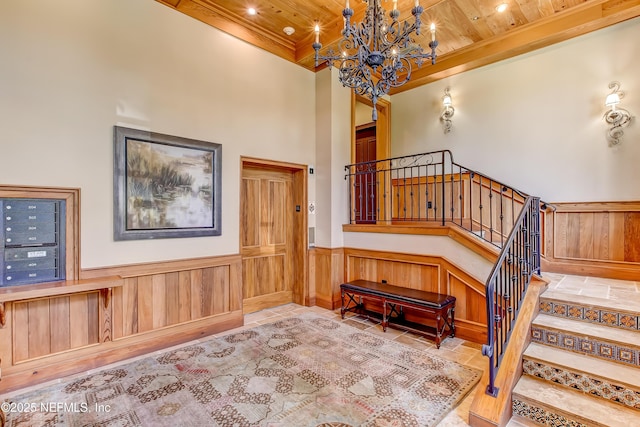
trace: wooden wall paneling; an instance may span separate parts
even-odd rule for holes
[[[181,323],[180,316],[181,301],[180,294],[180,273],[173,272],[164,274],[166,298],[166,324],[171,325]]]
[[[215,267],[213,281],[214,279],[214,308],[213,312],[215,315],[230,312],[230,291],[229,280],[230,276],[229,267],[225,266]]]
[[[594,213],[593,224],[593,232],[591,245],[592,247],[592,255],[594,259],[609,259],[609,214],[605,211],[600,213]]]
[[[137,304],[138,332],[139,333],[150,331],[154,329],[154,320],[153,316],[154,308],[154,289],[153,276],[140,276],[137,280],[137,298],[136,296]]]
[[[104,281],[105,287],[89,279],[76,284],[81,291],[68,294],[68,287],[45,289],[45,293],[37,286],[24,292],[30,299],[10,300],[7,293],[0,294],[7,317],[4,327],[0,327],[0,355],[3,378],[0,384],[0,392],[88,369],[140,354],[241,325],[243,321],[241,309],[241,259],[238,255],[214,258],[107,268],[92,270],[88,276],[94,278],[102,277],[98,272],[113,274],[113,268],[121,269],[124,279]],[[231,312],[234,303],[237,310]],[[12,294],[18,299],[21,294]],[[211,320],[202,317],[211,316]]]
[[[567,257],[568,255],[567,251],[568,241],[568,214],[565,212],[555,212],[552,216],[554,219],[550,235],[554,244],[550,245],[554,248],[554,257],[558,258]]]
[[[625,232],[625,212],[609,212],[609,239],[608,243],[609,251],[609,260],[614,261],[625,261],[624,247],[618,243],[624,240],[626,235]]]
[[[178,275],[178,323],[186,322],[192,319],[191,314],[192,287],[191,286],[191,271],[180,271]]]
[[[123,291],[126,286],[122,286],[113,289],[112,294],[111,304],[112,312],[112,340],[116,340],[121,338],[125,335],[124,330],[124,318],[125,318],[123,310]]]
[[[381,282],[384,280],[391,284],[392,284],[395,276],[394,269],[394,263],[387,260],[378,259],[376,262],[376,277],[373,281]]]
[[[243,299],[242,290],[242,263],[240,257],[237,261],[229,264],[229,309],[231,312],[242,311],[243,307],[242,306]]]
[[[333,309],[341,307],[341,299],[340,284],[345,283],[345,264],[344,249],[340,248],[332,249],[332,265],[331,284],[333,292]]]
[[[308,284],[307,295],[305,296],[305,300],[304,305],[311,306],[317,305],[316,298],[316,280],[317,268],[316,264],[317,260],[316,253],[316,249],[317,248],[313,247],[309,249],[307,257],[308,259],[307,266],[308,264]]]
[[[342,249],[317,248],[313,249],[313,257],[308,258],[314,262],[314,266],[309,268],[309,271],[315,270],[314,274],[313,285],[316,291],[312,298],[315,298],[315,305],[331,310],[341,306],[340,290],[340,284],[345,281],[345,273],[344,255]]]
[[[386,279],[389,284],[434,292],[450,294],[456,297],[457,301],[456,305],[457,335],[466,339],[479,343],[486,343],[486,302],[484,294],[484,283],[469,274],[459,267],[444,258],[437,256],[418,255],[349,248],[344,250],[345,254],[346,275],[347,281],[361,279],[379,281]],[[418,322],[420,317],[413,313],[407,313],[407,318]],[[375,310],[375,305],[368,307]]]
[[[549,271],[571,274],[593,275],[628,280],[636,280],[640,271],[640,211],[640,202],[588,202],[586,203],[553,203],[555,211],[546,218],[545,239],[548,247],[543,267]]]
[[[624,260],[628,262],[640,262],[640,212],[626,212],[624,215]]]
[[[14,327],[13,331],[13,363],[29,359],[29,316],[28,305],[23,302],[13,302],[13,323]]]
[[[567,256],[573,258],[580,258],[580,214],[576,215],[569,215],[567,221],[567,228],[566,232],[567,236]]]
[[[197,319],[203,317],[203,309],[202,305],[203,297],[203,269],[196,269],[190,271],[191,291],[191,319]]]
[[[53,298],[49,301],[51,312],[50,336],[51,338],[51,352],[54,353],[66,350],[72,347],[71,343],[70,304],[70,296],[62,296],[64,297]]]
[[[88,320],[89,304],[86,294],[75,294],[68,297],[70,298],[69,321],[72,326],[70,340],[72,348],[75,348],[85,346],[89,344],[90,325]]]
[[[167,315],[167,294],[165,278],[165,274],[158,274],[150,276],[151,281],[152,293],[150,300],[151,300],[151,321],[152,329],[156,329],[161,328],[167,325],[166,317]]]
[[[51,353],[49,300],[45,299],[36,300],[26,302],[28,313],[28,323],[25,325],[27,330],[29,346],[29,358],[34,358]],[[86,325],[78,325],[82,330]],[[72,340],[72,345],[75,343]]]
[[[578,249],[578,258],[589,259],[593,259],[594,250],[593,249],[595,228],[594,230],[595,214],[592,212],[584,212],[579,214],[579,234],[576,240],[579,242]]]
[[[139,333],[138,310],[138,278],[127,278],[122,288],[122,326],[123,336],[133,335]]]
[[[332,309],[332,295],[333,293],[331,280],[332,270],[332,258],[330,249],[320,248],[315,248],[314,252],[315,256],[315,293],[314,297],[318,306],[328,309]]]
[[[86,316],[87,330],[87,344],[94,344],[100,342],[100,332],[101,328],[100,319],[100,295],[98,291],[86,293],[87,311],[85,315]]]
[[[100,291],[99,294],[99,319],[100,331],[99,342],[109,342],[113,340],[113,315],[114,311],[113,306],[113,288],[108,288]]]
[[[215,290],[215,267],[207,268],[202,270],[202,317],[212,316],[215,311],[215,297],[216,299]]]

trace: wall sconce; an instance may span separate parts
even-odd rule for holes
[[[606,132],[611,145],[618,145],[621,141],[623,134],[623,127],[627,127],[633,118],[627,109],[617,108],[617,105],[620,104],[620,100],[624,97],[624,93],[619,90],[620,86],[619,82],[614,81],[609,84],[609,88],[613,90],[606,98],[605,105],[610,108],[604,115],[605,121],[612,127]]]
[[[443,123],[443,129],[445,134],[449,133],[452,127],[452,123],[451,118],[453,117],[455,110],[452,104],[452,100],[451,96],[449,92],[449,88],[445,88],[445,93],[442,99],[443,106],[444,108],[440,116],[440,119]]]

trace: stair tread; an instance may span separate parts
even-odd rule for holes
[[[640,411],[634,410],[606,400],[593,397],[587,394],[533,378],[526,375],[521,377],[513,391],[513,397],[531,403],[536,403],[542,405],[548,409],[557,409],[563,414],[575,415],[577,420],[588,420],[599,425],[614,426],[640,426]]]
[[[623,343],[624,346],[640,347],[640,333],[636,330],[628,330],[586,322],[540,313],[534,320],[532,326],[537,327],[546,327],[571,332],[583,336],[596,337],[605,341]]]
[[[519,416],[517,415],[513,415],[512,417],[506,425],[505,427],[537,427],[541,425],[537,423],[524,417]]]
[[[568,351],[561,349],[532,342],[524,352],[524,358],[533,359],[566,368],[571,371],[590,374],[595,377],[607,379],[617,384],[621,384],[627,385],[634,389],[640,390],[640,369],[590,356]]]
[[[615,312],[620,312],[622,311],[635,314],[638,314],[638,307],[637,302],[625,301],[625,300],[601,298],[597,297],[581,295],[577,295],[574,293],[566,293],[561,291],[551,290],[546,290],[540,297],[541,301],[547,299],[564,302],[572,304],[590,306],[594,307],[609,308]]]

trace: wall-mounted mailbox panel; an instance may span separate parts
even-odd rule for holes
[[[0,279],[0,286],[9,286],[61,280],[65,279],[65,200],[2,198],[0,202],[0,209],[2,213],[2,227],[0,231],[1,247],[0,267],[2,272]]]

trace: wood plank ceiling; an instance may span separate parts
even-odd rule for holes
[[[397,93],[465,71],[505,59],[640,16],[640,0],[419,0],[425,11],[422,16],[423,33],[414,40],[426,48],[430,40],[429,24],[433,22],[437,25],[438,56],[436,65],[424,65],[413,72],[411,81],[390,93]],[[313,28],[316,21],[321,27],[320,39],[324,50],[336,46],[340,39],[343,25],[342,11],[346,1],[338,0],[155,0],[165,5],[303,67],[314,71]],[[410,12],[415,0],[397,0],[401,19],[414,20]],[[367,4],[363,0],[351,0],[350,5],[355,11],[353,21],[361,22]],[[501,13],[495,9],[499,3],[507,3],[507,9]],[[382,6],[389,12],[392,4],[391,0],[383,0]],[[284,33],[285,26],[296,30],[291,36]],[[247,11],[250,6],[256,9],[256,14],[252,16]]]

